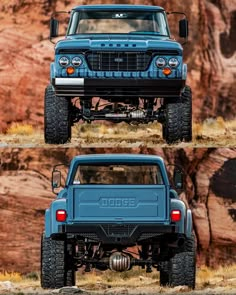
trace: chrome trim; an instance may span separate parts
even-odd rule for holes
[[[182,79],[185,80],[187,79],[187,64],[183,64],[182,69]]]
[[[72,86],[84,86],[84,78],[55,78],[55,85],[59,85]]]

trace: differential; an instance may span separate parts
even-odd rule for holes
[[[131,263],[130,258],[131,257],[126,254],[119,252],[114,252],[110,257],[109,262],[109,266],[111,270],[120,272],[125,271],[130,269],[130,265]]]

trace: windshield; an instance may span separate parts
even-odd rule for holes
[[[73,184],[102,184],[109,185],[116,184],[133,185],[131,184],[140,185],[152,185],[163,184],[163,179],[159,167],[156,165],[144,165],[139,164],[135,165],[125,164],[114,164],[106,165],[102,164],[100,165],[92,165],[94,166],[86,165],[82,165],[78,166],[73,182]]]
[[[79,11],[75,11],[72,16],[68,32],[68,35],[77,34],[152,34],[164,36],[168,36],[168,30],[166,21],[165,16],[163,12],[146,11]]]

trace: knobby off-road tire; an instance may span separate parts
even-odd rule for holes
[[[75,247],[71,244],[67,244],[67,253],[66,262],[67,260],[66,269],[66,285],[69,286],[74,286],[76,282],[76,273],[74,265]]]
[[[75,272],[73,263],[72,250],[72,245],[68,244],[67,246],[65,241],[57,240],[51,240],[52,246],[51,245],[52,252],[51,250],[52,258],[51,268],[52,274],[52,278],[51,282],[52,288],[61,288],[65,286],[71,286],[75,285]]]
[[[185,86],[184,90],[181,96],[181,117],[182,115],[181,122],[181,140],[187,142],[193,141],[192,140],[192,92],[190,87],[189,86]]]
[[[44,132],[45,142],[49,144],[62,144],[70,141],[71,137],[71,130],[70,107],[70,101],[64,97],[56,96],[54,91],[52,85],[49,85],[45,90],[44,118]]]
[[[185,253],[183,252],[179,252],[181,253],[177,253],[171,258],[170,258],[168,267],[169,281],[169,285],[172,287],[183,285],[185,285],[185,273],[184,269],[185,265]]]
[[[181,140],[181,102],[179,98],[175,98],[170,100],[165,103],[165,120],[163,123],[162,127],[162,131],[163,139],[165,139],[168,144],[176,143],[177,142]]]
[[[184,268],[185,258],[185,254],[186,253],[182,252],[181,253],[177,253],[172,257],[169,258],[169,260],[163,261],[161,262],[160,267],[160,285],[163,286],[168,286],[173,287],[183,285],[185,285],[185,275]]]
[[[169,261],[162,261],[160,267],[160,286],[167,286],[169,283],[169,276],[168,269]]]
[[[75,271],[73,258],[74,256],[74,249],[73,245],[69,244],[66,245],[66,241],[61,241],[53,240],[50,238],[45,238],[45,235],[43,233],[41,243],[41,284],[42,288],[47,289],[51,289],[60,288],[66,286],[75,286]]]
[[[196,273],[196,252],[195,239],[193,234],[191,238],[187,238],[183,249],[181,251],[183,252],[176,253],[173,257],[168,260],[161,262],[160,267],[160,286],[166,286],[168,285],[172,287],[183,285],[187,286],[192,289],[195,289]]]
[[[51,288],[51,239],[45,237],[45,234],[42,234],[41,239],[41,285],[43,289]]]
[[[191,238],[188,238],[185,243],[185,275],[186,283],[185,283],[189,288],[193,289],[195,288],[196,276],[196,248],[194,235],[192,235]]]

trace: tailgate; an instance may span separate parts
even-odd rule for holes
[[[69,194],[68,205],[69,209],[68,216],[68,221],[93,222],[106,222],[117,221],[140,222],[146,222],[165,221],[167,218],[167,209],[169,204],[167,204],[166,189],[165,185],[147,185],[143,186],[131,185],[85,185],[77,186],[79,185],[69,187]]]

